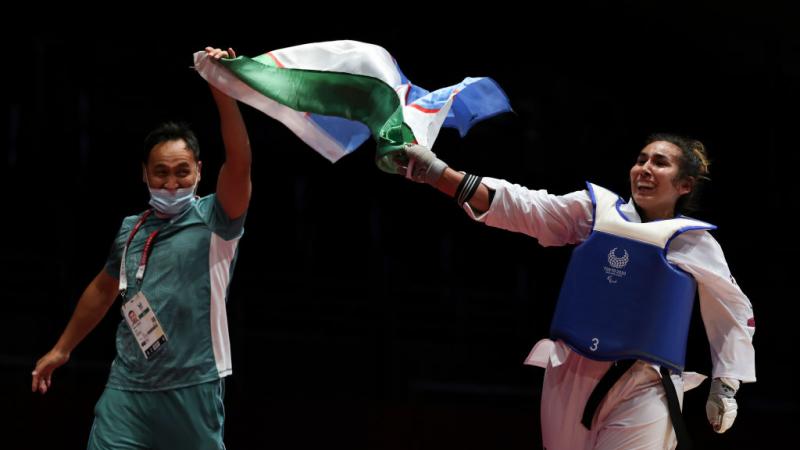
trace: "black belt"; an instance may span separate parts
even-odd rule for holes
[[[677,442],[676,450],[689,450],[693,446],[680,410],[680,404],[677,396],[675,387],[673,383],[668,369],[662,366],[660,370],[662,377],[662,384],[665,390],[670,417],[676,434]]]
[[[593,417],[600,403],[614,385],[635,362],[635,360],[621,360],[614,363],[599,381],[590,395],[585,406],[581,422],[590,431]],[[680,411],[680,405],[675,388],[667,368],[661,366],[662,384],[665,391],[670,418],[674,428],[678,442],[676,450],[691,450],[692,444]]]

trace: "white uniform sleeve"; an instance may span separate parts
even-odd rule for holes
[[[542,246],[557,246],[581,242],[587,238],[592,229],[593,205],[587,191],[579,191],[560,196],[550,194],[545,190],[530,190],[525,187],[494,178],[483,178],[483,183],[489,188],[495,191],[495,195],[488,211],[480,215],[476,214],[466,202],[464,208],[470,217],[487,225],[529,235],[536,238]]]
[[[692,275],[697,280],[701,312],[710,345],[712,364],[712,378],[723,377],[736,379],[745,382],[756,382],[754,348],[752,344],[755,327],[753,310],[749,300],[736,283],[730,272],[722,250],[717,241],[707,232],[687,232],[675,239],[671,245],[667,259]]]

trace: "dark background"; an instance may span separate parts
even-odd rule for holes
[[[81,10],[10,12],[5,17],[0,138],[3,198],[2,291],[4,318],[0,323],[3,448],[83,448],[114,351],[114,331],[119,318],[113,310],[56,374],[48,395],[30,394],[30,370],[61,334],[84,287],[101,268],[122,217],[146,209],[148,197],[140,176],[139,151],[145,134],[164,119],[188,120],[199,134],[204,168],[200,194],[212,192],[223,156],[215,107],[204,81],[190,69],[192,53],[207,45],[233,47],[244,56],[318,40],[353,39],[378,44],[390,51],[412,82],[431,90],[459,82],[464,76],[491,76],[506,90],[515,111],[477,125],[464,139],[444,128],[435,145],[435,152],[453,167],[561,194],[582,188],[586,179],[628,196],[627,173],[647,134],[658,130],[684,133],[704,141],[712,157],[711,178],[699,217],[715,224],[731,270],[754,305],[758,326],[755,338],[759,382],[741,388],[739,418],[726,435],[711,433],[703,412],[708,383],[686,394],[684,412],[698,449],[773,448],[792,437],[800,415],[800,401],[793,371],[797,296],[790,278],[796,274],[795,186],[798,161],[795,132],[800,83],[800,35],[797,12],[781,4],[638,2],[510,6],[494,2],[433,12],[405,4],[354,14],[357,5],[333,5],[308,18],[312,5],[292,11],[221,8],[170,14],[162,8],[88,11],[102,19],[80,20]],[[242,105],[253,148],[253,197],[228,305],[235,373],[227,382],[227,447],[309,449],[325,445],[356,449],[539,449],[538,403],[543,370],[521,365],[531,346],[545,336],[570,248],[540,248],[534,239],[473,223],[446,197],[425,186],[380,172],[375,166],[373,141],[332,165],[271,118]],[[690,337],[688,369],[710,374],[708,344],[697,312]]]

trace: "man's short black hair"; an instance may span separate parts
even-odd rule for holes
[[[150,132],[145,139],[143,148],[142,161],[144,164],[148,164],[150,154],[153,148],[161,143],[176,140],[183,140],[186,144],[187,148],[192,152],[196,161],[199,161],[200,154],[198,141],[196,136],[187,123],[183,122],[165,122]]]

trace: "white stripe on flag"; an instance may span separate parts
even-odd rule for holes
[[[351,40],[340,40],[299,45],[271,52],[285,68],[289,68],[346,73],[367,76],[379,79],[391,87],[399,86],[402,82],[394,60],[386,50],[379,46]]]

